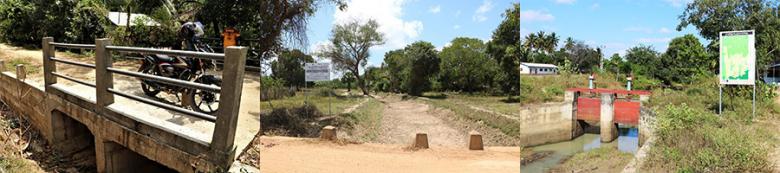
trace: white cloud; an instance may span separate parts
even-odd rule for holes
[[[475,21],[480,22],[487,20],[487,17],[484,15],[488,12],[492,10],[493,6],[492,1],[488,0],[484,0],[482,5],[479,6],[475,12],[474,16],[471,18]]]
[[[600,8],[600,4],[599,3],[595,3],[591,5],[590,8],[591,10],[595,10]]]
[[[670,33],[673,31],[665,27],[663,27],[659,29],[658,32],[661,33]]]
[[[664,0],[674,7],[682,7],[682,6],[687,4],[693,1],[691,0]]]
[[[666,37],[664,38],[641,38],[637,40],[640,43],[652,44],[653,43],[666,43],[672,40],[671,39],[671,38]]]
[[[436,14],[440,12],[441,10],[441,6],[439,5],[437,5],[432,7],[429,9],[430,14],[431,13]]]
[[[462,12],[463,11],[459,10],[455,13],[455,17],[458,18],[459,18]]]
[[[461,26],[459,25],[454,25],[453,28],[454,29],[456,30],[461,28]]]
[[[527,22],[538,21],[551,21],[555,19],[555,17],[553,15],[546,12],[534,10],[529,10],[527,11],[521,11],[520,18],[521,16],[521,21]]]
[[[555,3],[560,4],[572,4],[576,2],[576,0],[555,0]]]
[[[408,1],[402,0],[350,0],[348,3],[348,9],[344,11],[337,10],[334,15],[334,24],[343,24],[354,20],[365,21],[372,19],[376,20],[381,25],[378,29],[379,32],[383,33],[386,40],[386,44],[376,48],[383,50],[387,50],[401,48],[415,40],[416,40],[423,29],[423,23],[418,20],[405,20],[400,17],[403,16],[403,5]]]

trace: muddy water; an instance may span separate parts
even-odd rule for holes
[[[571,156],[579,152],[582,152],[601,147],[613,147],[617,146],[618,149],[623,152],[635,154],[639,147],[638,142],[638,130],[635,128],[619,128],[619,135],[618,139],[610,143],[601,143],[599,134],[595,134],[587,133],[573,140],[564,142],[543,145],[529,148],[529,150],[537,152],[545,152],[552,151],[552,154],[544,158],[522,166],[521,168],[521,172],[526,173],[549,172],[547,170],[561,163],[562,160]]]

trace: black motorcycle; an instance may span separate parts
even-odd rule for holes
[[[216,67],[214,61],[197,58],[179,57],[174,57],[163,55],[154,54],[144,56],[144,60],[141,67],[139,68],[139,72],[153,75],[166,77],[189,81],[209,85],[221,86],[221,79],[205,72]],[[208,114],[215,114],[219,107],[219,92],[214,92],[171,85],[150,80],[142,80],[141,84],[143,92],[148,96],[155,97],[162,91],[176,96],[181,102],[183,106],[188,106],[197,111]],[[209,46],[204,44],[200,44],[194,48],[200,52],[214,52]],[[184,98],[179,97],[180,93]]]

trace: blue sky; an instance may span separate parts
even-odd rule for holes
[[[478,38],[484,41],[489,39],[493,31],[503,18],[501,14],[518,0],[347,0],[349,7],[346,11],[337,10],[333,5],[324,5],[310,21],[308,34],[310,44],[307,51],[316,51],[318,46],[327,43],[333,25],[353,20],[365,20],[369,18],[377,20],[380,25],[380,32],[384,33],[388,43],[372,49],[369,65],[377,66],[381,64],[385,52],[401,48],[410,43],[420,40],[431,42],[440,49],[445,46],[453,39],[460,36]],[[607,57],[614,53],[623,53],[626,49],[641,44],[650,45],[663,52],[672,38],[690,33],[694,34],[698,33],[693,27],[686,28],[682,31],[675,31],[679,21],[678,17],[683,11],[688,0],[521,0],[521,30],[524,35],[530,32],[544,31],[557,33],[563,41],[568,36],[596,47],[603,47]]]

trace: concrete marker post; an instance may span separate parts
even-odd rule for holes
[[[321,140],[334,141],[338,139],[337,136],[336,127],[332,126],[324,126],[320,133],[320,138]]]
[[[601,101],[600,124],[600,132],[601,142],[606,143],[611,142],[616,139],[618,135],[618,131],[617,127],[614,122],[614,105],[615,93],[601,93]]]
[[[17,64],[16,67],[16,75],[17,79],[21,81],[25,81],[27,72],[25,66],[22,64]]]
[[[227,168],[232,164],[236,151],[234,142],[236,133],[236,128],[240,105],[244,76],[247,51],[247,47],[241,47],[231,46],[226,49],[225,52],[222,76],[223,82],[221,87],[219,108],[213,134],[212,141],[210,148],[217,158],[216,164]]]
[[[413,148],[418,149],[428,149],[429,147],[429,145],[427,135],[426,133],[417,133],[413,144]]]
[[[469,134],[469,150],[484,150],[484,148],[481,134],[475,131],[471,131]]]
[[[4,72],[5,71],[6,71],[5,65],[5,61],[4,60],[0,60],[0,73]]]

